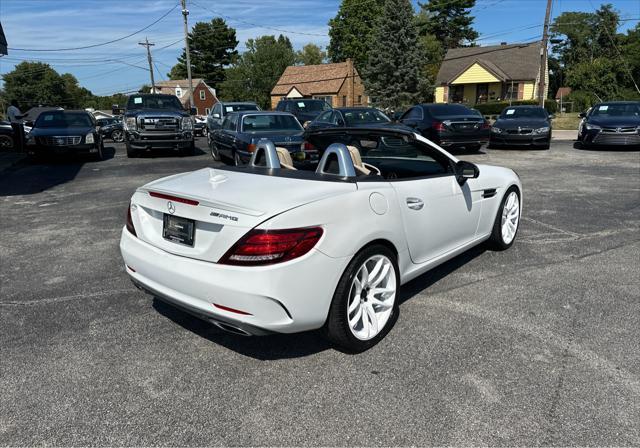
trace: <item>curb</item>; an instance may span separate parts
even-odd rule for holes
[[[577,131],[575,130],[553,130],[552,133],[552,140],[559,141],[573,141],[577,140]]]

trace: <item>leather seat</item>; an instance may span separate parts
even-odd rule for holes
[[[276,151],[281,167],[286,169],[297,170],[293,165],[293,161],[289,152],[286,148],[280,147],[276,147]]]
[[[355,168],[358,173],[365,175],[380,175],[380,172],[378,168],[372,165],[366,164],[363,162],[359,151],[357,147],[348,144],[347,149],[348,149]]]

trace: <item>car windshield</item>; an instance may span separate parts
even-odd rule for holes
[[[296,101],[295,104],[298,110],[300,111],[319,112],[332,109],[325,101],[321,100],[302,100],[300,101]]]
[[[248,115],[243,118],[242,126],[243,132],[252,133],[270,131],[303,131],[303,129],[295,117],[289,115],[269,114],[262,115]]]
[[[138,96],[134,95],[129,97],[127,105],[127,110],[146,109],[160,109],[181,110],[183,108],[178,98],[172,95],[152,95]]]
[[[504,109],[499,118],[513,119],[514,118],[548,118],[545,110],[539,107],[532,107],[528,108],[508,108]]]
[[[254,111],[259,110],[257,106],[258,105],[250,104],[228,104],[223,105],[223,107],[226,113],[241,111]]]
[[[607,116],[611,117],[616,116],[633,116],[637,117],[640,116],[640,103],[629,103],[625,104],[602,104],[594,107],[591,113],[592,116]]]
[[[35,127],[42,128],[58,128],[81,127],[93,127],[92,121],[88,114],[83,112],[73,113],[58,111],[53,112],[45,112],[41,114],[36,121]]]
[[[345,120],[346,125],[349,126],[360,124],[379,123],[386,123],[391,121],[385,114],[376,109],[361,109],[357,110],[351,110],[342,112]]]
[[[468,108],[464,106],[460,105],[436,105],[428,108],[428,109],[433,117],[438,118],[450,116],[456,116],[467,115],[471,116],[478,117],[478,115]]]

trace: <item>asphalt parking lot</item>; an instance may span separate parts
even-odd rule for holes
[[[504,165],[516,169],[524,183],[524,213],[516,245],[504,253],[473,249],[405,286],[397,325],[379,345],[361,355],[348,355],[329,347],[316,333],[249,338],[230,335],[149,298],[134,288],[123,271],[118,245],[127,201],[136,187],[157,177],[213,165],[210,156],[202,151],[194,157],[161,156],[127,160],[123,145],[108,145],[106,161],[17,166],[0,177],[0,445],[627,445],[640,445],[640,151],[581,151],[568,142],[555,142],[550,151],[494,150],[459,157],[475,162]]]

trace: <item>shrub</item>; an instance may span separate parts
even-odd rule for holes
[[[484,115],[499,115],[505,108],[510,106],[508,101],[502,101],[500,102],[493,102],[477,104],[473,107]],[[556,113],[558,107],[556,101],[547,99],[545,102],[545,108],[550,115]],[[538,105],[538,100],[519,100],[517,101],[512,101],[511,106],[522,105]]]

